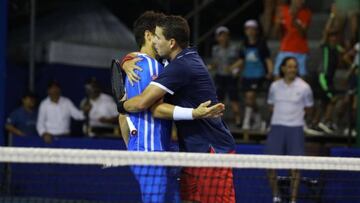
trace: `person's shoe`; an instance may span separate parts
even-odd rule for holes
[[[345,128],[343,132],[344,137],[345,136],[348,136],[349,134],[349,128]],[[352,137],[356,137],[357,134],[356,129],[352,129],[351,131],[351,135]]]
[[[304,132],[308,135],[317,136],[321,136],[325,134],[324,131],[317,126],[311,126],[307,127],[305,124],[304,128]]]
[[[319,122],[318,127],[326,133],[329,134],[334,134],[335,130],[332,125],[323,123],[324,122]]]

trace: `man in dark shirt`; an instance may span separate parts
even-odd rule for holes
[[[30,136],[37,135],[36,130],[37,111],[36,111],[35,107],[36,103],[35,97],[32,93],[28,93],[23,96],[21,102],[22,100],[22,106],[13,111],[8,118],[5,127],[7,131],[13,135],[22,136]]]
[[[137,112],[142,111],[150,107],[163,98],[166,94],[170,94],[172,103],[177,106],[171,108],[178,131],[179,137],[180,150],[188,152],[219,153],[233,153],[235,148],[235,142],[229,130],[221,118],[213,118],[209,119],[193,120],[192,109],[195,108],[204,101],[210,100],[213,104],[218,102],[214,85],[203,61],[195,49],[189,48],[189,28],[186,20],[178,16],[167,16],[158,22],[156,27],[154,45],[160,57],[164,57],[169,59],[170,63],[164,70],[140,95],[123,102],[120,106],[120,110],[131,112]],[[184,168],[181,177],[181,199],[184,201],[207,202],[235,202],[235,196],[232,177],[232,170],[227,168]],[[178,106],[189,107],[183,108]]]

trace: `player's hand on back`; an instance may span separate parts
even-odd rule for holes
[[[140,77],[135,73],[135,69],[136,70],[142,71],[142,68],[141,68],[135,64],[143,59],[139,57],[136,57],[136,58],[126,61],[123,63],[122,68],[125,72],[128,78],[131,85],[132,85],[140,80]]]
[[[218,103],[212,106],[208,106],[212,103],[211,102],[210,100],[200,104],[197,108],[193,110],[192,114],[194,119],[213,118],[217,118],[222,116],[225,109],[225,105],[222,103]]]

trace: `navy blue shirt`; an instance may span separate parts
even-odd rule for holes
[[[11,124],[12,125],[23,132],[26,135],[33,136],[37,135],[36,126],[37,116],[37,112],[34,110],[33,112],[29,112],[24,109],[23,107],[19,107],[11,113],[7,120],[7,124]]]
[[[202,103],[209,100],[214,104],[218,103],[218,101],[214,84],[203,61],[196,50],[192,48],[183,49],[176,57],[164,70],[152,84],[160,87],[172,95],[171,100],[172,104],[184,107],[195,108]],[[204,119],[188,121],[175,121],[176,126],[178,131],[180,150],[188,152],[208,152],[212,148],[217,153],[227,153],[234,150],[235,146],[234,140],[228,128],[221,118],[215,118],[213,119]]]

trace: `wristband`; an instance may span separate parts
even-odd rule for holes
[[[117,105],[117,107],[118,113],[123,114],[127,114],[128,113],[125,108],[124,105],[124,103],[128,100],[123,100],[125,101],[120,101]]]
[[[193,118],[192,114],[193,108],[182,108],[184,107],[175,106],[173,113],[173,119],[176,120],[193,120]]]

